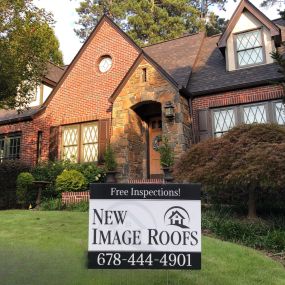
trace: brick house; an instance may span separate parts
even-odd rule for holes
[[[143,48],[139,47],[106,16],[102,18],[71,63],[67,68],[63,69],[50,64],[49,71],[30,109],[19,115],[14,111],[0,110],[0,160],[19,158],[32,166],[41,160],[68,159],[83,162],[95,161],[100,163],[107,144],[111,142],[116,154],[120,182],[140,178],[158,178],[162,175],[159,163],[159,154],[155,148],[161,135],[167,136],[174,150],[176,160],[194,143],[212,136],[220,136],[238,123],[271,122],[285,125],[284,107],[281,100],[284,92],[280,82],[284,79],[271,57],[270,52],[280,48],[285,36],[285,21],[280,19],[271,21],[252,4],[247,0],[242,0],[232,17],[225,32],[221,35],[208,37],[201,33],[189,35]]]

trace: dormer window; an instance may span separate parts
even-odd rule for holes
[[[249,32],[240,33],[235,35],[236,39],[237,62],[237,67],[240,68],[251,66],[264,63],[264,53],[263,46],[262,33],[261,29],[256,29],[258,30],[247,31]]]

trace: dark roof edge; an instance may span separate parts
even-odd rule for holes
[[[238,84],[224,87],[216,88],[211,90],[207,90],[194,92],[188,92],[190,93],[190,97],[194,99],[195,98],[201,96],[213,95],[217,93],[222,92],[237,91],[241,89],[251,88],[261,86],[268,85],[277,84],[285,80],[282,78],[274,78],[276,79],[266,80],[262,80],[257,82]]]
[[[27,121],[31,121],[33,120],[33,116],[31,115],[27,115],[29,116],[22,117],[18,117],[10,119],[8,119],[0,121],[0,125],[4,125],[17,123]]]

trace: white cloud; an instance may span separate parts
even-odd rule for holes
[[[34,4],[39,7],[44,8],[48,11],[52,12],[56,21],[55,28],[55,33],[58,38],[60,42],[60,47],[62,51],[64,56],[64,60],[65,64],[69,64],[79,50],[82,45],[79,38],[74,34],[75,23],[78,19],[77,13],[74,9],[78,7],[81,0],[33,0]],[[216,14],[223,18],[229,19],[232,15],[239,2],[240,1],[234,2],[233,0],[229,0],[229,2],[226,6],[226,12],[215,9],[214,10]],[[271,19],[279,18],[279,15],[277,10],[279,7],[282,11],[285,7],[284,3],[280,8],[278,5],[266,9],[262,7],[261,11]],[[260,9],[260,5],[263,0],[252,0],[252,3]]]

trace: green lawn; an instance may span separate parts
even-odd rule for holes
[[[193,284],[220,285],[235,284],[250,285],[273,284],[280,285],[285,283],[285,270],[281,264],[270,259],[258,252],[248,248],[206,237],[203,240],[202,265],[203,269],[199,271],[125,270],[86,270],[87,232],[88,217],[87,213],[69,212],[48,212],[16,211],[0,211],[0,285],[42,285],[46,284],[55,285],[86,285],[90,284],[95,285],[121,285],[153,285],[165,285],[169,284],[176,285]]]

